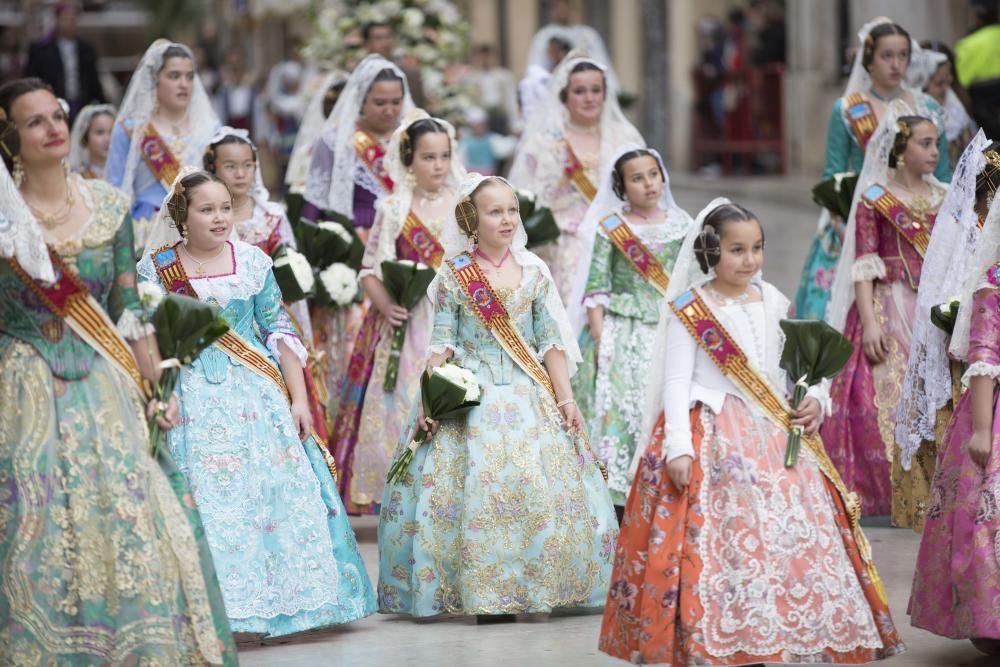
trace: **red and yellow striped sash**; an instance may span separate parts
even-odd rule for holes
[[[443,247],[434,235],[420,220],[412,210],[407,216],[400,234],[405,241],[416,253],[420,257],[420,261],[435,269],[440,266],[444,253]]]
[[[661,295],[665,295],[669,284],[669,277],[656,257],[641,241],[621,217],[616,214],[612,214],[603,219],[600,224],[614,245],[645,281],[659,291]]]

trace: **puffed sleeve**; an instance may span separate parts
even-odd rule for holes
[[[612,289],[611,268],[614,246],[601,229],[595,236],[591,262],[585,288],[583,306],[588,309],[608,305],[610,301],[610,296]]]
[[[667,329],[666,351],[664,357],[666,361],[665,368],[657,370],[664,373],[664,415],[666,424],[665,449],[665,460],[668,462],[681,456],[693,456],[694,452],[690,427],[690,396],[696,360],[696,356],[699,352],[696,342],[678,319],[671,314]]]
[[[969,367],[963,377],[963,382],[967,383],[972,376],[986,376],[996,379],[1000,376],[1000,288],[986,287],[974,293],[971,316],[968,355]]]
[[[294,326],[284,309],[279,288],[272,271],[268,267],[262,288],[254,297],[254,317],[262,338],[271,354],[276,360],[280,360],[280,351],[279,342],[283,341],[296,356],[304,367],[307,363],[308,355]]]
[[[847,172],[850,147],[853,140],[849,131],[844,122],[842,114],[843,100],[839,99],[834,103],[828,123],[826,154],[823,178],[827,179],[838,173]]]
[[[129,135],[120,123],[114,123],[105,171],[105,180],[115,187],[121,189],[123,182],[126,162],[131,140]]]
[[[143,314],[138,294],[132,223],[131,217],[127,213],[115,234],[113,241],[113,259],[115,274],[115,279],[109,294],[109,315],[115,322],[118,330],[126,340],[137,340],[153,332],[152,325],[141,321]]]
[[[863,198],[857,205],[855,224],[855,258],[852,268],[852,282],[858,282],[871,281],[885,277],[887,272],[883,259],[879,256],[878,237],[878,214]]]
[[[550,295],[557,289],[550,279],[540,276],[538,290],[532,302],[532,324],[534,341],[540,358],[552,348],[557,348],[565,351],[566,345],[561,336],[558,324],[549,311],[547,304]]]
[[[460,314],[460,305],[457,300],[458,296],[455,291],[456,287],[451,277],[450,270],[446,265],[439,270],[438,276],[435,280],[436,287],[432,295],[434,308],[434,318],[429,350],[431,354],[439,354],[450,350],[458,361],[462,351],[458,343],[458,333]]]

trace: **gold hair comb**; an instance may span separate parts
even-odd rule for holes
[[[896,126],[898,133],[903,135],[904,138],[909,138],[911,134],[911,129],[905,122],[901,120],[896,120]]]

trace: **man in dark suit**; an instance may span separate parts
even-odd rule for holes
[[[91,45],[77,38],[77,16],[80,10],[76,2],[59,2],[56,8],[56,26],[53,34],[30,45],[24,75],[37,77],[51,85],[56,95],[69,101],[72,117],[86,104],[107,102],[98,76],[96,52]]]

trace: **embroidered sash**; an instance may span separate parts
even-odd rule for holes
[[[878,119],[870,102],[860,93],[852,93],[843,98],[843,113],[859,146],[864,149],[877,127]]]
[[[569,143],[565,141],[566,147],[566,162],[564,170],[566,175],[572,184],[576,189],[589,203],[595,198],[597,190],[588,177],[582,163],[577,157]]]
[[[461,253],[446,262],[453,274],[473,305],[480,320],[501,346],[524,372],[548,392],[554,402],[558,400],[548,374],[530,347],[512,321],[506,309],[494,292],[487,278],[478,265],[468,253]],[[581,434],[580,439],[600,468],[603,478],[607,481],[607,471],[605,467],[590,449],[590,444],[585,435]]]
[[[444,249],[432,232],[425,226],[415,214],[411,211],[407,216],[400,234],[405,241],[417,254],[423,263],[435,269],[439,267],[443,258]]]
[[[354,146],[359,158],[375,178],[391,193],[394,187],[394,183],[387,173],[384,167],[385,150],[372,135],[362,130],[357,130],[354,135]]]
[[[661,295],[665,295],[669,282],[669,277],[656,257],[641,241],[625,221],[615,213],[601,220],[600,224],[616,248],[642,277],[649,284],[656,289]]]
[[[876,183],[870,186],[863,192],[862,197],[866,204],[880,212],[906,241],[923,257],[926,253],[929,244],[930,236],[927,225],[912,219],[905,205],[882,185]]]
[[[106,312],[93,297],[86,286],[73,270],[66,265],[58,254],[50,249],[49,253],[57,278],[54,284],[47,286],[34,279],[21,267],[16,258],[12,257],[8,260],[14,272],[48,310],[67,325],[106,360],[132,380],[143,396],[150,398],[151,390],[142,378],[132,350],[111,321]]]
[[[290,400],[288,390],[280,370],[265,356],[234,331],[230,329],[214,343],[226,355],[277,386],[285,397]],[[187,275],[176,249],[168,244],[153,252],[151,258],[160,280],[165,289],[173,293],[194,298],[199,298]],[[337,473],[336,464],[323,439],[314,431],[312,436],[322,453],[332,476],[336,478]]]
[[[144,133],[140,143],[140,152],[145,163],[157,179],[169,190],[181,168],[181,165],[170,150],[151,122],[146,124]]]
[[[752,401],[775,423],[786,430],[790,429],[790,408],[785,400],[751,365],[749,359],[697,292],[693,288],[680,296],[669,306],[699,346],[725,375],[741,390],[746,400]],[[819,436],[802,433],[801,442],[812,454],[820,470],[835,489],[843,502],[859,551],[880,594],[885,601],[885,592],[874,566],[870,546],[859,525],[861,506],[856,494],[849,491],[829,457]]]

